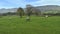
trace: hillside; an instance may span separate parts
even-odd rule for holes
[[[44,6],[41,6],[35,7],[40,9],[43,10],[60,10],[60,6],[54,5],[48,5]]]
[[[44,6],[40,6],[34,7],[39,9],[43,12],[46,12],[49,11],[47,12],[51,11],[56,12],[54,11],[60,12],[60,6],[56,5],[48,5]],[[0,9],[0,13],[12,12],[16,12],[17,8],[6,9],[4,8],[2,9]]]
[[[1,10],[0,8],[0,13],[4,13],[11,12],[16,12],[17,8],[13,8],[9,9],[2,8]]]
[[[39,6],[35,8],[39,8],[42,12],[55,12],[59,13],[60,11],[60,6],[56,5],[48,5],[44,6]]]

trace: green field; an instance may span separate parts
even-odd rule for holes
[[[33,16],[31,17],[31,21],[30,22],[26,22],[26,21],[25,17],[21,18],[20,18],[17,16],[5,16],[1,18],[0,19],[0,34],[60,34],[60,16],[55,16],[46,18],[44,17],[39,17]]]

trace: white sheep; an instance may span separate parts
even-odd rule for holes
[[[26,19],[28,21],[30,21],[30,17],[27,16]]]
[[[48,18],[48,15],[44,16],[47,18]]]

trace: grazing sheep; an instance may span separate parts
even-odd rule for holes
[[[44,16],[47,18],[48,18],[48,15]]]
[[[30,17],[26,17],[26,20],[29,21],[30,21]]]

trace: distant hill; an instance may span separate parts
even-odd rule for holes
[[[56,5],[48,5],[44,6],[39,6],[35,8],[39,8],[42,12],[50,11],[54,11],[55,13],[55,11],[60,12],[60,6]]]
[[[34,7],[39,9],[43,12],[47,12],[51,11],[56,12],[54,11],[60,12],[60,6],[56,5],[48,5],[44,6],[40,6]],[[0,9],[0,13],[12,12],[16,12],[17,10],[17,8],[6,9],[2,8],[4,9]]]
[[[9,9],[2,8],[1,10],[0,8],[0,13],[4,13],[11,12],[16,12],[17,10],[17,8],[13,8]]]

